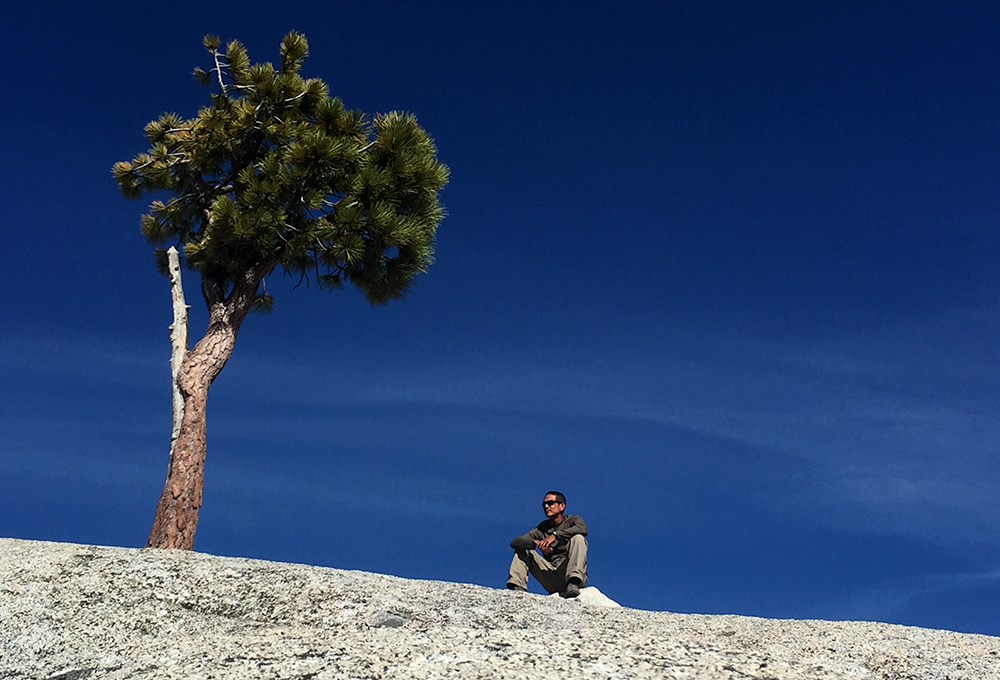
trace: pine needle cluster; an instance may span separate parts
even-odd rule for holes
[[[411,114],[396,112],[372,116],[346,109],[339,98],[331,97],[324,81],[299,75],[309,49],[305,36],[292,31],[281,42],[278,68],[269,63],[251,64],[245,46],[233,40],[220,50],[219,37],[207,36],[203,42],[214,64],[210,70],[194,69],[196,81],[214,89],[210,103],[189,120],[168,112],[144,127],[150,148],[129,162],[115,163],[113,173],[125,198],[156,192],[170,192],[168,200],[154,200],[141,220],[142,234],[153,244],[162,267],[166,245],[178,245],[187,266],[226,291],[253,271],[259,281],[276,267],[331,288],[341,288],[346,281],[358,287],[372,304],[382,304],[405,293],[414,277],[432,263],[435,232],[444,214],[437,195],[448,179],[448,168],[437,160],[435,144]],[[261,292],[254,306],[267,310],[272,302]]]

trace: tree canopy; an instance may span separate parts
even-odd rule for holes
[[[221,51],[218,37],[206,36],[204,44],[215,64],[207,71],[197,67],[194,73],[200,84],[216,88],[210,103],[189,120],[170,112],[144,126],[150,149],[128,162],[117,162],[112,170],[124,196],[131,198],[163,190],[173,195],[167,200],[154,200],[141,220],[142,233],[154,245],[178,244],[188,266],[225,292],[252,271],[264,275],[277,266],[292,274],[314,278],[322,286],[339,288],[349,280],[375,305],[403,295],[415,275],[432,263],[435,231],[444,213],[436,194],[448,180],[448,169],[436,159],[435,144],[411,114],[394,112],[369,118],[360,112],[346,109],[322,80],[299,75],[309,47],[304,36],[292,31],[281,42],[279,64],[251,64],[245,47],[233,40]],[[255,298],[257,306],[269,307],[270,296],[260,291]],[[165,267],[164,249],[156,249],[161,270]]]

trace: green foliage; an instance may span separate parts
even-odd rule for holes
[[[269,314],[273,309],[274,299],[268,292],[262,292],[254,297],[252,304],[251,310],[261,314]]]
[[[305,36],[291,31],[280,43],[278,70],[269,63],[251,64],[244,46],[232,40],[222,52],[218,36],[206,36],[203,43],[214,61],[211,70],[194,69],[198,84],[219,87],[209,103],[189,120],[169,112],[144,127],[149,149],[131,161],[115,163],[113,173],[125,198],[137,198],[146,193],[169,192],[169,200],[154,200],[140,222],[143,235],[153,245],[178,244],[187,265],[227,290],[251,273],[262,277],[279,266],[291,274],[315,278],[323,288],[340,288],[347,280],[362,290],[374,305],[403,295],[415,277],[432,262],[435,231],[444,214],[437,195],[448,179],[448,169],[437,160],[435,145],[411,114],[395,112],[368,118],[360,112],[347,110],[339,99],[331,97],[323,80],[303,78],[299,73],[309,49]],[[270,310],[271,296],[261,292],[254,304],[260,310]]]

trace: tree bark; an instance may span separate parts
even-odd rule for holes
[[[209,323],[204,337],[190,350],[186,352],[177,373],[176,384],[183,399],[183,411],[177,438],[173,441],[166,482],[158,502],[153,524],[146,547],[192,550],[202,499],[206,450],[206,407],[209,387],[222,370],[231,355],[240,325],[251,307],[259,280],[274,266],[250,270],[233,288],[229,295],[223,298],[223,284],[207,275],[202,275],[202,292],[209,310]]]

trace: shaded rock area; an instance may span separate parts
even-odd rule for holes
[[[875,623],[774,620],[735,616],[686,615],[638,610],[585,602],[469,585],[405,579],[375,574],[174,551],[142,550],[0,539],[0,679],[84,680],[138,678],[360,678],[500,678],[519,679],[700,678],[725,679],[872,678],[882,680],[986,680],[1000,677],[1000,638]]]

